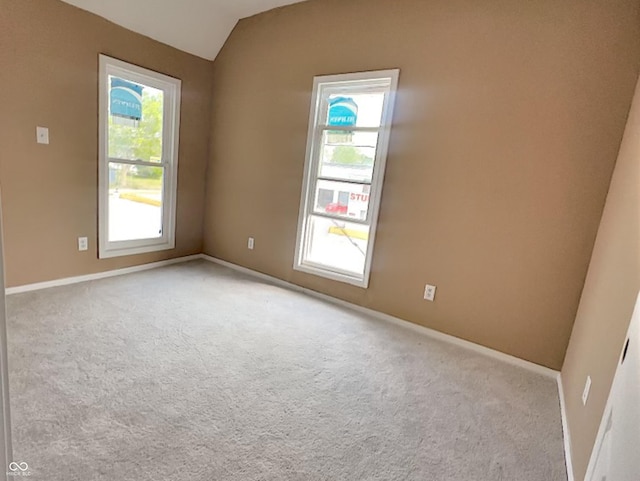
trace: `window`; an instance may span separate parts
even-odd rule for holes
[[[369,275],[390,131],[393,106],[399,71],[390,70],[341,75],[316,77],[314,83],[305,168],[294,265],[294,269],[367,288]]]
[[[99,126],[99,258],[105,258],[175,248],[175,225],[181,80],[164,75],[105,56],[100,54]]]

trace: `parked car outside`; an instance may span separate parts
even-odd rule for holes
[[[329,213],[345,215],[347,214],[348,206],[343,204],[337,203],[329,203],[325,208],[325,212]]]

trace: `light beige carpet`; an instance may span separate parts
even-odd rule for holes
[[[32,480],[205,481],[359,480],[400,481],[557,481],[566,479],[556,382],[521,369],[309,297],[266,284],[202,260],[130,275],[8,297],[10,376],[16,461],[28,463]]]

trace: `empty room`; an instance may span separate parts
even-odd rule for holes
[[[0,479],[161,481],[638,481],[640,463],[640,189],[640,2],[636,0],[115,0],[0,0],[0,327]]]

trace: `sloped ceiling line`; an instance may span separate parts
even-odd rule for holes
[[[214,60],[236,24],[240,19],[282,6],[299,2],[303,0],[130,0],[62,0],[67,3],[93,13],[124,27],[176,48],[209,60]]]

